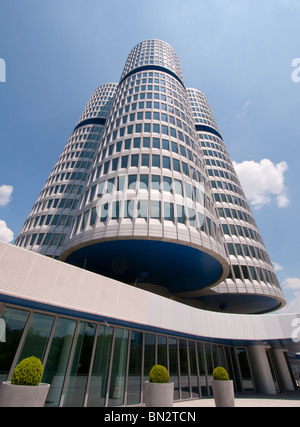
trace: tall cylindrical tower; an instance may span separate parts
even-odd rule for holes
[[[230,262],[230,272],[228,278],[210,290],[205,290],[199,298],[207,309],[211,310],[238,313],[260,313],[270,311],[280,307],[285,304],[283,295],[271,262],[232,163],[210,107],[206,98],[201,92],[195,89],[188,89],[188,93],[195,120],[197,132],[200,140],[202,153],[213,191],[213,194],[222,228],[223,238]]]
[[[70,238],[65,243],[61,259],[78,266],[137,286],[199,306],[203,303],[194,299],[202,289],[224,280],[228,273],[227,257],[221,236],[220,226],[191,111],[177,55],[171,46],[159,40],[148,40],[137,45],[128,56],[105,128],[99,149],[95,157],[71,231]]]
[[[61,253],[63,245],[67,238],[83,190],[102,136],[103,129],[115,95],[117,83],[107,83],[96,89],[70,137],[32,209],[19,235],[16,240],[15,244],[51,257],[58,258]]]
[[[119,83],[104,84],[95,90],[16,240],[15,244],[92,271],[200,308],[231,313],[263,313],[282,307],[285,303],[282,292],[258,229],[207,100],[201,92],[195,89],[186,89],[177,55],[170,45],[160,40],[147,40],[135,46],[129,54]]]

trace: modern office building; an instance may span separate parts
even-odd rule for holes
[[[199,91],[195,89],[187,89],[195,121],[195,125],[201,147],[201,153],[205,162],[213,193],[223,236],[223,241],[226,247],[230,265],[230,272],[225,281],[209,290],[205,290],[199,298],[204,304],[205,309],[235,313],[260,313],[274,310],[284,305],[284,298],[271,262],[243,191],[206,97]]]
[[[158,363],[166,365],[175,385],[174,400],[199,398],[211,395],[210,379],[214,366],[221,365],[227,368],[238,392],[248,391],[272,393],[297,387],[297,366],[294,355],[300,349],[293,335],[293,322],[298,316],[262,315],[285,305],[284,298],[262,239],[205,96],[196,89],[186,89],[177,55],[170,45],[160,40],[147,40],[134,47],[128,57],[119,83],[105,84],[96,89],[73,131],[13,246],[0,242],[0,314],[6,325],[6,342],[0,344],[0,381],[9,379],[16,362],[33,353],[41,358],[45,366],[44,381],[51,384],[46,406],[108,406],[139,405],[143,403],[143,384],[153,364]]]

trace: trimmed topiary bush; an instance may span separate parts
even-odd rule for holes
[[[15,385],[38,386],[42,380],[43,372],[43,366],[40,360],[33,356],[22,360],[16,367],[12,375],[11,380],[11,384]]]
[[[229,376],[226,370],[222,367],[216,367],[213,372],[213,379],[217,381],[229,381]]]
[[[170,381],[170,379],[168,371],[164,366],[160,365],[154,365],[151,370],[149,374],[149,382],[154,383],[169,383]]]

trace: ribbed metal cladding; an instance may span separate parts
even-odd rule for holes
[[[19,235],[16,240],[15,244],[45,255],[57,258],[60,256],[63,246],[69,234],[73,218],[78,208],[78,204],[96,153],[99,145],[104,127],[117,87],[117,83],[108,83],[97,88],[92,95],[90,100],[62,152],[33,207]]]
[[[228,275],[227,257],[221,237],[220,225],[203,160],[186,90],[183,84],[180,66],[176,53],[168,44],[157,40],[151,40],[139,44],[129,54],[103,135],[99,151],[96,156],[73,225],[70,237],[64,246],[61,259],[76,265],[167,296],[172,296],[198,306],[203,304],[193,299],[202,288],[218,283]],[[157,65],[154,60],[160,51],[163,59]]]
[[[201,145],[202,153],[213,190],[214,198],[222,228],[223,238],[227,249],[230,262],[230,273],[227,279],[209,291],[205,291],[199,299],[203,302],[206,309],[229,312],[250,313],[266,312],[283,306],[285,302],[279,283],[268,255],[263,241],[240,183],[210,107],[204,94],[196,89],[187,89]]]

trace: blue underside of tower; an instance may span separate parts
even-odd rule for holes
[[[200,250],[188,246],[164,241],[142,240],[129,239],[131,240],[117,240],[101,242],[78,249],[67,257],[66,262],[71,264],[120,281],[138,286],[145,284],[159,286],[165,289],[172,294],[195,291],[210,286],[219,280],[223,272],[221,263],[210,255]]]

